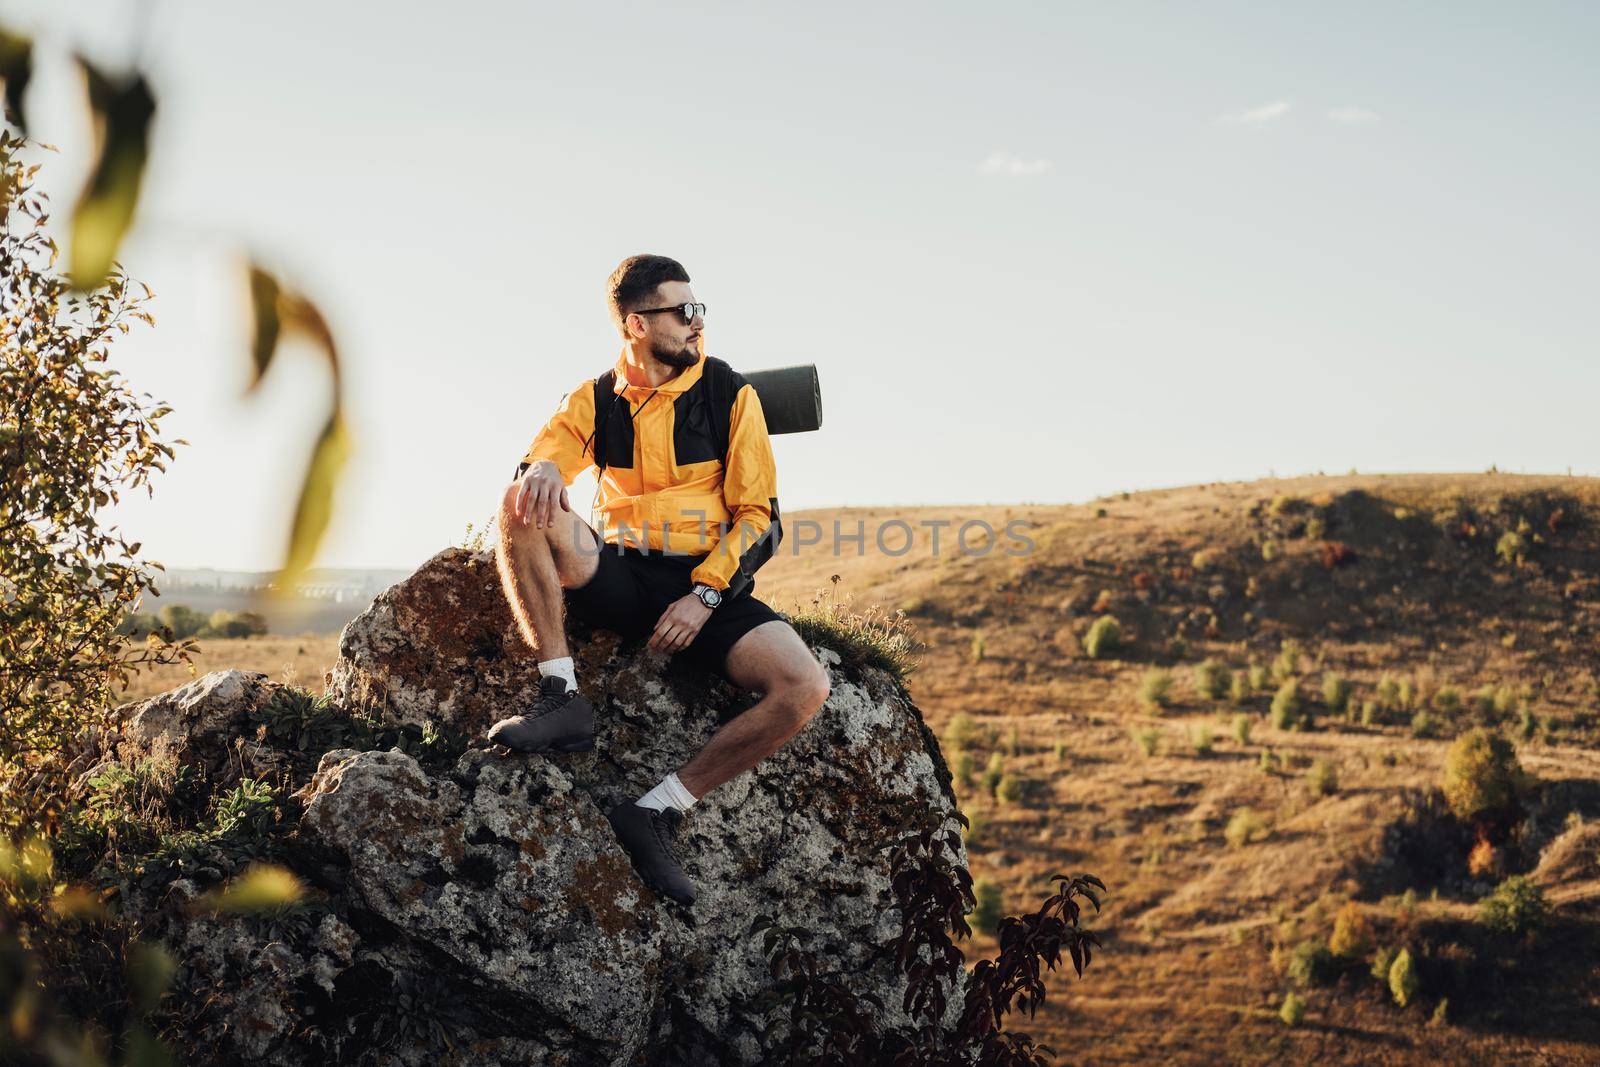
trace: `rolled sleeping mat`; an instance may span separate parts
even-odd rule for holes
[[[769,435],[815,431],[821,426],[822,411],[818,373],[815,365],[805,364],[743,373],[743,377],[754,387],[761,403]]]

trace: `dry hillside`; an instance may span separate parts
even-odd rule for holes
[[[1600,481],[1491,474],[1321,477],[1210,485],[1123,495],[1075,506],[839,510],[801,514],[825,531],[866,522],[868,550],[784,552],[762,575],[763,596],[782,608],[840,594],[904,607],[927,646],[910,686],[935,729],[948,736],[953,717],[966,715],[974,776],[960,791],[966,811],[984,822],[971,845],[974,874],[1000,884],[1008,912],[1037,902],[1052,871],[1091,871],[1107,882],[1110,896],[1097,924],[1107,943],[1083,980],[1057,979],[1057,998],[1030,1028],[1062,1049],[1089,1049],[1098,1062],[1265,1062],[1313,1053],[1328,1062],[1600,1062],[1600,728],[1596,638],[1600,615]],[[1538,782],[1497,856],[1500,874],[1529,873],[1555,906],[1551,928],[1532,945],[1485,931],[1475,918],[1496,873],[1468,874],[1472,833],[1446,813],[1436,793],[1450,739],[1480,723],[1514,738],[1523,766]],[[989,523],[1026,522],[1031,553],[931,554],[927,537],[904,556],[874,552],[876,526],[897,518],[925,531],[933,519]],[[1370,973],[1370,957],[1308,965],[1347,900],[1366,922],[1375,948],[1412,946],[1422,990],[1405,1010]],[[1310,727],[1273,729],[1269,708],[1277,680],[1236,699],[1199,696],[1193,667],[1208,658],[1236,673],[1269,672],[1287,639],[1302,649],[1294,671]],[[1082,640],[1101,614],[1120,620],[1124,648],[1090,659]],[[985,791],[981,778],[996,752],[1022,797],[1005,804]],[[1352,696],[1344,714],[1321,707],[1324,673],[1342,676]],[[1224,830],[1245,807],[1262,821],[1253,841],[1232,847]],[[1140,702],[1147,674],[1170,671],[1167,706]],[[1290,1029],[1277,1014],[1290,990],[1305,1000],[1305,1021]],[[1157,754],[1145,757],[1131,734],[1151,730]],[[1233,736],[1238,715],[1248,716],[1249,741]]]

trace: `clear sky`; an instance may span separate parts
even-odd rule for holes
[[[707,349],[742,370],[815,362],[827,413],[821,432],[775,439],[783,506],[1082,500],[1119,490],[1315,471],[1512,470],[1593,472],[1600,346],[1593,288],[1600,271],[1600,7],[1584,4],[775,4],[277,3],[0,0],[0,20],[118,67],[143,51],[161,106],[141,226],[123,262],[155,288],[158,324],[118,348],[134,385],[177,407],[162,426],[188,442],[154,493],[114,517],[167,567],[273,568],[325,392],[310,352],[291,351],[250,401],[236,252],[248,246],[322,301],[344,346],[356,451],[319,564],[411,568],[488,517],[532,435],[568,389],[612,365],[620,344],[604,313],[603,280],[623,256],[647,250],[680,258],[708,307]],[[37,135],[64,148],[47,169],[63,208],[78,184],[85,133],[68,70],[54,63],[36,79]]]

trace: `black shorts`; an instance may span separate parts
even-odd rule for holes
[[[574,615],[595,626],[610,630],[628,638],[642,638],[651,634],[662,613],[674,601],[691,592],[691,572],[708,554],[671,555],[607,543],[600,550],[596,574],[584,585],[563,591],[567,608]],[[737,595],[725,599],[709,616],[694,640],[676,655],[726,679],[725,660],[730,649],[746,633],[763,623],[784,618],[768,605],[753,596],[753,580]]]

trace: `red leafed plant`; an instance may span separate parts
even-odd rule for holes
[[[1080,978],[1101,942],[1095,933],[1081,928],[1083,900],[1098,910],[1103,883],[1092,875],[1053,875],[1054,890],[1034,913],[1004,918],[997,929],[998,955],[978,962],[968,976],[961,1009],[955,1024],[946,1025],[950,993],[957,988],[967,960],[955,942],[972,934],[964,916],[975,904],[970,873],[959,861],[960,834],[933,811],[907,812],[910,829],[889,844],[892,893],[902,921],[899,935],[878,950],[877,958],[888,958],[907,983],[901,1006],[912,1026],[885,1027],[883,999],[870,992],[853,993],[842,975],[821,970],[813,953],[801,947],[808,934],[763,915],[755,920],[750,933],[765,933],[764,948],[780,996],[790,998],[788,1060],[790,1064],[888,1065],[894,1067],[1037,1067],[1052,1060],[1055,1051],[1024,1034],[1002,1030],[1003,1018],[1014,1010],[1032,1017],[1046,997],[1044,970],[1054,971],[1065,953]],[[964,826],[968,819],[958,812],[955,818]]]

